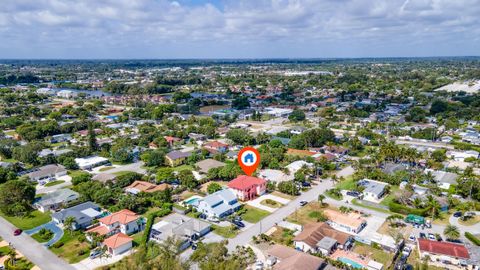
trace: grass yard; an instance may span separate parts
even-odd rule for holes
[[[274,200],[268,199],[266,199],[262,201],[259,203],[268,207],[277,208],[278,208],[283,206],[284,205]]]
[[[364,204],[360,203],[356,198],[352,200],[351,199],[351,203],[355,205],[359,206],[372,210],[376,211],[381,212],[392,215],[397,213],[394,213],[386,209],[385,209]]]
[[[185,165],[181,165],[173,168],[173,170],[178,172],[184,170],[193,170],[193,167],[190,165],[189,165],[183,164]]]
[[[302,207],[297,208],[297,210],[288,217],[287,216],[287,221],[289,221],[298,224],[303,225],[317,222],[318,217],[322,212],[325,208],[324,206],[321,206],[319,202],[311,202],[306,205]]]
[[[89,244],[86,240],[83,242],[79,241],[79,237],[84,235],[80,232],[75,232],[71,233],[66,231],[62,238],[50,248],[51,251],[61,258],[65,259],[69,263],[71,264],[79,262],[89,256],[90,250]]]
[[[54,234],[50,231],[43,233],[38,232],[30,236],[38,242],[41,243],[47,242],[53,238]]]
[[[277,196],[281,198],[287,199],[290,200],[292,200],[296,197],[286,194],[276,191],[275,191],[271,193],[272,195]]]
[[[139,232],[138,232],[132,235],[129,236],[133,238],[133,246],[135,247],[140,245],[142,237],[143,237],[143,231]]]
[[[227,238],[233,238],[237,235],[239,231],[236,226],[232,225],[224,227],[213,224],[212,223],[211,229],[212,227],[213,232],[220,236]]]
[[[383,264],[384,264],[385,267],[389,266],[393,257],[393,254],[389,253],[386,252],[381,249],[378,249],[368,245],[358,242],[356,242],[353,251],[354,252],[358,254],[363,255]]]
[[[4,247],[0,247],[0,257],[5,256],[10,252],[11,248],[8,246],[2,246]]]
[[[70,170],[72,171],[68,171],[68,175],[72,177],[72,178],[77,176],[80,175],[85,174],[86,172],[82,170]]]
[[[244,220],[251,223],[256,223],[270,214],[270,212],[253,207],[248,205],[244,205],[243,207],[244,211],[245,212],[240,215],[243,220]]]
[[[293,247],[293,237],[294,239],[293,231],[285,228],[279,227],[277,225],[276,230],[276,231],[270,235],[271,238],[275,243],[291,247]]]
[[[473,216],[472,218],[468,218],[468,219],[464,221],[460,218],[458,220],[459,224],[466,226],[471,226],[476,224],[480,222],[480,216],[478,215]]]
[[[113,166],[106,166],[99,169],[100,172],[107,171],[114,168]]]
[[[450,224],[449,220],[450,214],[446,212],[441,212],[438,217],[435,218],[432,222],[432,224],[436,225],[440,225],[445,226]],[[431,220],[431,217],[426,217],[426,218]]]
[[[345,179],[345,180],[338,182],[335,187],[340,189],[343,190],[352,190],[356,188],[356,182],[351,176],[346,178]]]
[[[395,227],[391,227],[389,224],[389,222],[385,221],[377,231],[378,233],[386,235],[390,235],[392,231],[397,231],[403,235],[406,240],[411,234],[413,229],[412,225],[408,225],[403,227],[401,226]]]
[[[9,266],[10,267],[5,266],[7,270],[8,269],[25,270],[27,270],[32,269],[35,265],[29,261],[24,257],[20,258],[18,258],[15,260],[15,264],[13,268],[11,264],[10,266],[9,260],[4,263],[7,264],[8,261]]]
[[[63,180],[56,180],[58,181],[53,181],[46,184],[43,186],[48,187],[58,185],[66,182]]]
[[[48,222],[52,219],[49,213],[43,213],[37,210],[33,211],[26,217],[7,216],[0,212],[0,215],[3,217],[15,226],[20,229],[25,230],[31,229]]]

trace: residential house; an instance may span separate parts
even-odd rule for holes
[[[194,133],[189,133],[188,136],[190,139],[196,141],[197,143],[202,142],[206,140],[207,140],[207,139],[206,135]]]
[[[86,233],[95,233],[101,235],[109,236],[120,232],[127,235],[130,235],[140,231],[143,229],[143,222],[142,217],[138,215],[134,212],[127,209],[123,209],[123,210],[113,213],[110,215],[100,218],[97,225],[88,229]],[[91,240],[89,235],[87,234],[87,239]]]
[[[324,255],[327,256],[333,252],[337,248],[342,248],[347,247],[353,242],[353,237],[345,232],[337,231],[327,224],[323,222],[315,223],[308,224],[303,227],[303,231],[299,234],[293,239],[294,243],[295,249],[300,250],[304,252],[311,252],[313,253],[320,252]]]
[[[130,185],[125,188],[125,192],[136,195],[137,194],[141,192],[151,193],[159,191],[163,191],[171,186],[169,185],[164,183],[164,184],[157,185],[149,182],[136,180]]]
[[[456,161],[465,161],[465,159],[470,158],[474,158],[478,159],[479,157],[479,152],[474,150],[470,150],[468,151],[448,151],[446,154],[446,156]]]
[[[266,264],[274,270],[296,270],[300,269],[305,270],[320,270],[327,269],[328,265],[322,258],[301,252],[289,247],[284,246],[280,245],[274,245],[266,251],[267,259]]]
[[[362,196],[363,194],[363,200],[365,200],[373,202],[378,203],[386,193],[387,191],[388,184],[383,182],[367,179],[362,179],[364,180],[359,180],[357,184],[362,187],[363,187]]]
[[[108,183],[106,182],[110,181],[114,182],[117,176],[118,175],[107,173],[101,173],[92,177],[92,180],[98,181],[104,183]]]
[[[104,240],[103,244],[107,249],[108,254],[112,255],[113,256],[121,254],[126,252],[132,249],[133,245],[133,238],[125,234],[121,233],[118,233],[111,236]]]
[[[58,135],[53,135],[50,139],[50,143],[57,143],[64,142],[68,141],[72,139],[72,136],[69,134],[56,134]]]
[[[385,173],[390,175],[395,173],[398,171],[402,171],[407,169],[408,168],[406,165],[393,163],[386,163],[382,170]]]
[[[109,160],[106,158],[98,156],[90,156],[92,157],[80,158],[75,158],[75,161],[79,168],[83,170],[90,170],[93,168],[104,165],[110,164]]]
[[[459,244],[446,241],[439,241],[423,239],[419,238],[417,242],[419,254],[420,259],[428,258],[430,264],[434,265],[435,264],[441,267],[445,267],[447,265],[466,266],[468,261],[470,257],[468,250],[463,244]]]
[[[206,159],[196,163],[195,166],[198,167],[200,172],[206,174],[207,174],[210,169],[219,168],[224,167],[226,164],[222,162],[212,159]]]
[[[451,185],[455,185],[457,184],[457,180],[459,176],[458,174],[449,172],[441,171],[440,171],[426,170],[426,173],[430,171],[432,175],[434,178],[434,180],[440,188],[445,189],[449,189]]]
[[[202,213],[211,218],[222,218],[231,214],[238,210],[241,206],[238,201],[236,197],[234,192],[230,189],[223,189],[198,200],[194,205],[197,209],[197,211]]]
[[[266,187],[267,181],[263,179],[255,177],[245,175],[241,175],[236,178],[232,180],[228,183],[228,187],[233,190],[237,198],[243,201],[254,199],[255,197],[263,195],[266,191]]]
[[[317,152],[306,150],[301,150],[290,148],[288,148],[286,153],[287,155],[303,157],[313,156],[318,153],[315,153]]]
[[[203,148],[210,152],[213,155],[221,153],[225,153],[228,151],[229,145],[218,141],[213,141],[203,144]]]
[[[52,214],[52,218],[55,223],[60,224],[64,224],[65,220],[69,217],[74,217],[74,224],[72,225],[72,229],[77,230],[86,228],[92,224],[93,220],[98,218],[102,216],[101,208],[97,205],[92,202],[87,202],[68,208]]]
[[[173,237],[181,242],[180,249],[182,250],[188,247],[193,242],[191,241],[197,240],[205,235],[211,231],[211,225],[204,221],[175,213],[173,213],[152,226],[151,235],[151,239],[155,241],[160,242],[165,241],[168,237]]]
[[[54,164],[50,164],[50,165],[43,166],[35,169],[31,172],[27,174],[31,181],[38,181],[55,179],[60,177],[63,176],[67,175],[67,170],[61,165]]]
[[[304,167],[311,168],[315,167],[314,166],[313,164],[302,160],[299,160],[295,161],[286,166],[286,167],[288,170],[290,175],[293,175],[298,171]]]
[[[78,193],[69,189],[58,189],[58,190],[48,193],[42,196],[39,200],[34,203],[34,207],[40,211],[44,213],[48,211],[54,211],[58,210],[62,207],[69,203],[78,199],[79,195]]]
[[[367,224],[366,220],[359,214],[353,212],[346,214],[330,209],[324,209],[324,213],[328,219],[327,224],[333,228],[337,230],[352,234],[356,234],[360,232]]]
[[[182,139],[180,138],[169,136],[164,136],[165,140],[166,140],[170,147],[172,147],[177,143],[182,142]]]
[[[165,156],[166,160],[166,164],[172,167],[175,167],[180,165],[183,164],[188,157],[191,156],[191,152],[173,151],[171,151]]]

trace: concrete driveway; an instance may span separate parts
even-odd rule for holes
[[[262,201],[269,199],[273,200],[284,205],[288,204],[290,201],[289,199],[281,198],[281,197],[270,194],[266,194],[255,199],[247,202],[246,204],[269,212],[271,213],[277,210],[278,208],[271,207],[261,204]]]
[[[50,222],[44,224],[32,229],[25,231],[26,234],[31,235],[35,234],[43,228],[47,229],[53,232],[54,234],[53,238],[47,242],[43,244],[45,247],[49,247],[58,241],[63,237],[64,232],[61,228],[56,225],[54,221],[50,221]]]
[[[459,223],[459,218],[455,217],[452,214],[449,219],[450,224],[455,226],[458,227],[461,232],[469,232],[473,234],[480,234],[480,223],[475,224],[470,226],[466,226]],[[480,215],[480,212],[476,211],[478,212],[475,212],[476,215]]]
[[[92,173],[97,174],[102,173],[106,173],[113,174],[119,172],[126,171],[137,172],[135,173],[145,174],[146,172],[147,171],[143,168],[141,167],[145,164],[144,163],[140,161],[134,163],[123,165],[114,165],[115,168],[110,169],[102,172],[100,172],[97,170],[92,170]]]
[[[118,255],[106,258],[105,257],[97,258],[93,259],[87,258],[83,260],[78,263],[72,265],[75,269],[82,270],[90,270],[99,268],[119,261],[126,256],[133,254],[136,251],[133,249],[131,250]]]
[[[57,185],[47,187],[39,185],[36,186],[36,193],[39,194],[52,192],[65,187],[72,185],[71,180],[72,179],[71,176],[67,175],[59,177],[58,176],[57,180],[62,180],[66,182],[62,183],[61,183]]]

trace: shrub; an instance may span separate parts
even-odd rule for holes
[[[476,237],[472,234],[469,232],[465,232],[464,234],[466,238],[470,240],[473,243],[478,246],[480,246],[480,239]]]
[[[392,213],[393,212],[406,215],[411,214],[417,215],[420,216],[426,216],[428,211],[428,209],[416,209],[412,208],[393,202],[392,201],[389,205],[389,209]]]
[[[65,244],[62,242],[59,242],[55,243],[51,246],[54,248],[59,248],[63,246]]]

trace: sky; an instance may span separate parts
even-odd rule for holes
[[[79,59],[179,59],[202,58],[321,58],[447,56],[480,56],[480,0],[247,0],[56,0],[0,0],[0,58]]]

